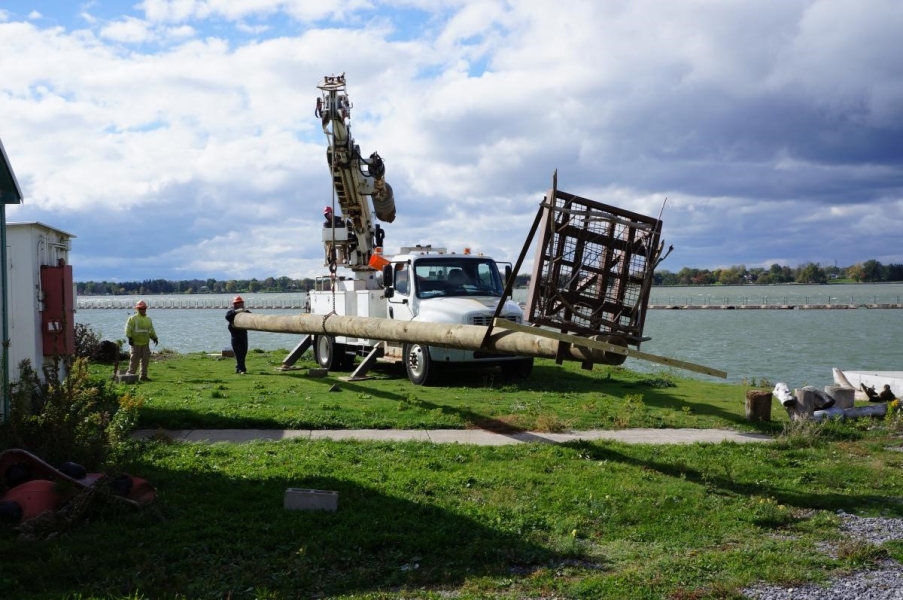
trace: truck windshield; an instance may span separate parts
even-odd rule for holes
[[[496,263],[488,259],[458,259],[446,257],[440,259],[422,258],[414,262],[414,271],[416,282],[416,293],[418,298],[429,298],[446,296],[501,296],[504,290]]]

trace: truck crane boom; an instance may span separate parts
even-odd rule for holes
[[[376,151],[365,159],[350,133],[350,112],[352,105],[347,95],[344,74],[325,77],[317,87],[321,90],[321,97],[317,99],[315,114],[320,119],[328,142],[327,159],[333,182],[335,197],[341,210],[341,217],[323,228],[323,239],[326,250],[326,263],[332,271],[338,266],[348,267],[354,271],[370,271],[369,262],[375,248],[382,245],[384,233],[381,227],[373,222],[373,213],[378,220],[389,223],[394,221],[396,212],[392,188],[385,180],[385,164]],[[369,197],[374,207],[371,213]]]

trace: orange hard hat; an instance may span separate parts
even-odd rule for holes
[[[233,305],[244,302],[243,298],[240,296],[236,296],[235,298],[234,296],[232,303]]]
[[[136,308],[140,309],[141,308],[147,308],[147,304],[143,300],[139,300],[136,304]]]

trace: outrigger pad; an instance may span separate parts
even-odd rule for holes
[[[55,468],[30,452],[20,449],[11,449],[0,453],[0,474],[3,486],[9,488],[0,498],[0,506],[9,501],[18,504],[22,510],[21,520],[27,520],[49,510],[55,510],[72,495],[71,490],[83,489],[95,485],[106,476],[102,473],[86,473],[80,466],[73,463],[64,463],[61,470]],[[142,507],[153,501],[156,496],[156,489],[146,480],[122,474],[113,479],[111,488],[116,498],[135,507]],[[68,493],[58,483],[68,483],[74,486]]]

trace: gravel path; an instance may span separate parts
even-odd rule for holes
[[[830,580],[825,586],[810,584],[795,587],[755,586],[743,590],[744,595],[754,600],[903,600],[903,565],[889,558],[873,568]],[[862,518],[842,512],[838,514],[842,520],[841,529],[854,539],[878,545],[890,540],[903,540],[903,519],[877,518]]]

